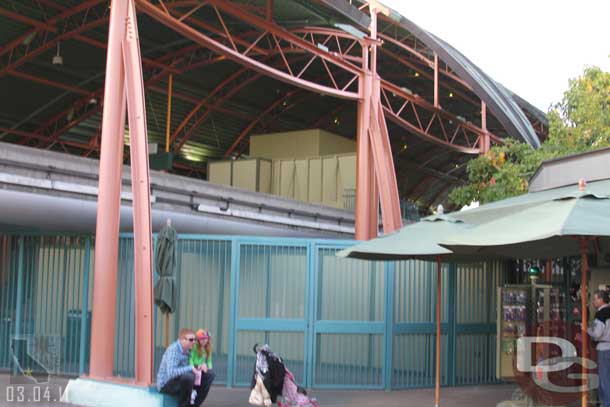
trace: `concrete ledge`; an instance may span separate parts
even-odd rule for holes
[[[71,403],[84,406],[109,407],[141,406],[154,407],[177,407],[177,400],[170,396],[159,393],[155,387],[142,387],[133,385],[105,382],[82,378],[78,378],[69,381],[61,398],[62,402]]]

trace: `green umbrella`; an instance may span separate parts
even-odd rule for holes
[[[587,356],[587,280],[588,262],[587,255],[597,243],[607,244],[610,236],[610,197],[585,192],[583,183],[580,192],[528,206],[498,219],[449,236],[440,243],[455,252],[465,254],[498,255],[519,258],[533,257],[537,258],[548,257],[568,256],[581,252],[581,334],[583,339],[581,354],[583,359]],[[582,392],[582,405],[587,405],[588,393]],[[583,360],[583,375],[585,364]]]
[[[452,234],[441,240],[440,244],[457,254],[468,255],[498,256],[518,258],[544,258],[562,256],[578,255],[581,251],[576,237],[590,236],[599,237],[610,236],[610,199],[606,196],[583,193],[577,193],[530,206],[499,218]]]
[[[572,197],[578,197],[584,194],[592,194],[599,197],[610,196],[610,180],[602,180],[591,182],[586,184],[586,192],[581,192],[574,185],[524,194],[522,195],[486,204],[479,207],[458,212],[454,212],[449,215],[470,224],[480,224],[495,220],[501,217],[513,214],[521,211],[550,201]]]
[[[427,217],[418,222],[408,225],[393,233],[368,241],[363,242],[338,252],[336,256],[370,260],[394,260],[413,259],[436,260],[438,256],[443,256],[443,260],[456,262],[472,260],[472,256],[455,256],[452,251],[438,245],[439,241],[444,237],[472,227],[462,221],[446,215],[441,214]]]
[[[169,319],[169,314],[174,312],[177,304],[176,285],[175,279],[176,267],[177,234],[175,229],[171,225],[169,219],[167,225],[162,228],[157,237],[155,249],[155,269],[159,277],[154,289],[154,302],[158,306],[162,313],[166,314],[166,336],[165,341],[167,347],[169,339],[168,331]]]

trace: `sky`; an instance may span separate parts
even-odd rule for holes
[[[546,112],[551,104],[560,101],[569,84],[567,80],[581,75],[585,66],[597,66],[610,73],[610,0],[446,0],[382,0],[382,3],[394,9],[413,22],[448,42],[493,78],[537,107]]]

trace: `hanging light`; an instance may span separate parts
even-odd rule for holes
[[[419,77],[420,75],[420,73],[416,71],[414,75],[415,77]]]
[[[454,96],[453,92],[450,92],[449,95],[450,98],[453,98]]]
[[[339,118],[337,117],[334,118],[334,122],[337,126],[339,123]]]
[[[56,51],[56,55],[53,56],[52,60],[52,64],[55,65],[63,65],[63,58],[60,54],[60,42],[58,42],[57,45]]]
[[[528,275],[530,279],[530,280],[534,281],[540,277],[541,271],[539,267],[535,266],[531,266],[528,270]]]
[[[92,97],[89,101],[88,103],[91,105],[93,105],[97,104],[97,99],[94,97]]]

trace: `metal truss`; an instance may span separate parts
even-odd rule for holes
[[[362,72],[361,68],[341,57],[323,49],[269,21],[230,2],[222,0],[213,0],[205,3],[205,7],[211,7],[218,19],[218,23],[225,35],[217,39],[205,34],[186,23],[194,8],[189,9],[180,17],[176,16],[163,5],[157,6],[146,0],[137,0],[138,8],[152,18],[169,27],[202,46],[210,49],[252,70],[272,77],[278,80],[319,93],[342,98],[356,100],[360,97],[358,92],[350,89],[354,89],[358,78]],[[258,34],[247,37],[231,32],[226,20],[229,16],[236,18],[250,26]],[[313,66],[321,64],[329,76],[329,85],[317,83],[308,78],[308,72],[313,70]],[[300,52],[311,56],[311,60],[299,69],[288,61],[287,53]],[[283,65],[272,67],[256,58],[261,55],[276,54],[282,59]],[[341,70],[342,75],[337,75],[330,67]],[[195,8],[200,8],[199,3]]]

